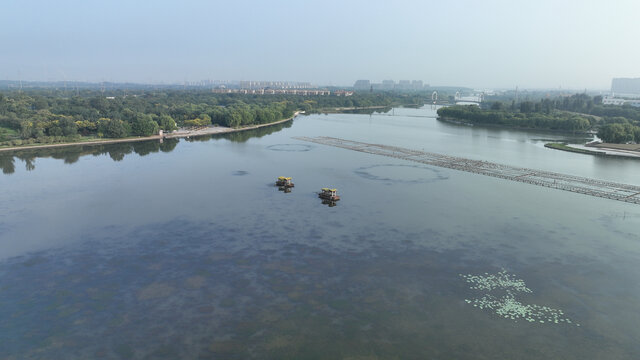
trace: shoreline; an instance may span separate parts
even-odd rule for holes
[[[35,145],[28,145],[0,148],[0,152],[7,151],[15,151],[35,149],[53,148],[75,146],[88,146],[121,143],[168,139],[173,138],[184,138],[204,136],[209,135],[230,133],[251,130],[291,121],[300,114],[305,112],[300,111],[296,111],[292,117],[265,124],[260,124],[239,128],[235,128],[216,126],[210,126],[203,129],[195,130],[179,129],[173,132],[161,135],[154,135],[143,137],[134,137],[114,139],[98,140],[84,141],[68,143],[47,144]]]
[[[640,154],[640,144],[628,144],[606,143],[601,142],[585,145],[586,147],[590,147],[598,149],[609,150],[624,152],[636,153]]]
[[[544,147],[557,150],[590,155],[604,157],[610,157],[632,159],[640,160],[640,152],[630,150],[626,151],[613,148],[603,147],[597,147],[600,151],[588,149],[584,146],[576,145],[570,145],[565,143],[555,142],[547,143],[544,146]]]

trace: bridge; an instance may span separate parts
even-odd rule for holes
[[[377,144],[373,144],[330,137],[294,137],[294,139],[332,146],[372,154],[396,158],[425,164],[488,176],[540,186],[635,204],[640,204],[640,186],[631,185],[552,172],[511,166],[495,163],[420,151],[399,147]]]
[[[476,105],[480,106],[479,105],[484,99],[484,93],[475,94],[470,96],[463,96],[459,93],[461,92],[456,92],[455,96],[455,100],[456,104]]]

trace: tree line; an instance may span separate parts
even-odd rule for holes
[[[620,123],[613,123],[604,125],[600,127],[597,134],[599,138],[608,143],[626,143],[631,142],[640,143],[640,126],[634,125],[627,122],[622,122]]]
[[[628,105],[620,106],[602,104],[602,96],[596,96],[592,97],[586,94],[573,94],[575,95],[550,98],[543,98],[538,101],[527,101],[517,102],[496,101],[483,103],[483,109],[476,106],[453,106],[439,109],[437,114],[441,117],[454,119],[476,124],[488,124],[514,127],[578,132],[598,129],[597,135],[605,142],[616,143],[635,142],[640,143],[640,109]]]
[[[574,114],[511,111],[507,110],[493,109],[485,110],[473,105],[469,106],[456,105],[454,106],[439,108],[437,112],[440,117],[454,119],[475,124],[499,125],[504,126],[534,129],[543,129],[567,131],[584,131],[589,130],[592,126],[592,118]]]
[[[0,145],[20,145],[26,143],[45,143],[75,141],[83,137],[116,138],[157,134],[159,130],[172,131],[179,127],[196,127],[216,125],[234,127],[269,123],[291,117],[295,111],[318,112],[325,108],[345,107],[389,106],[403,104],[423,104],[428,94],[358,93],[348,97],[328,96],[221,94],[198,90],[166,90],[149,92],[141,91],[109,96],[94,90],[84,90],[72,97],[62,91],[33,89],[27,92],[11,91],[0,93]]]

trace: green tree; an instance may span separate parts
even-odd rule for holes
[[[60,127],[62,131],[62,135],[67,136],[69,136],[76,135],[78,129],[76,124],[71,117],[64,117],[60,120],[59,121],[58,126]]]
[[[45,109],[48,108],[49,105],[47,101],[44,97],[40,96],[36,96],[33,102],[33,105],[34,109],[39,110]]]
[[[602,104],[603,96],[599,95],[595,96],[594,95],[593,102],[595,105],[599,105]]]
[[[172,131],[177,129],[177,126],[175,121],[171,116],[166,114],[162,114],[157,118],[157,122],[160,128],[165,131]]]
[[[98,131],[103,134],[107,137],[112,138],[122,138],[128,136],[131,130],[129,124],[121,120],[115,119],[108,119],[104,118],[99,120],[98,127]]]
[[[241,125],[242,121],[242,116],[240,112],[236,110],[232,110],[229,115],[227,119],[228,119],[227,126],[232,127],[238,127]]]
[[[534,103],[530,101],[525,101],[520,103],[520,112],[525,113],[530,113],[534,111]]]
[[[202,113],[198,118],[200,119],[200,123],[199,121],[200,126],[204,126],[211,125],[212,123],[211,118],[208,114],[204,113]]]
[[[612,143],[624,143],[630,141],[634,141],[636,133],[636,127],[630,124],[624,124],[614,123],[612,124],[608,124],[600,128],[597,135],[605,142]]]
[[[159,129],[158,125],[149,114],[145,114],[137,113],[131,125],[131,130],[133,135],[142,136],[149,136],[158,133]]]
[[[491,103],[491,109],[494,110],[502,110],[504,107],[503,103],[498,101]]]
[[[34,134],[34,126],[33,122],[26,120],[20,122],[20,135],[22,139],[26,139],[31,138]]]

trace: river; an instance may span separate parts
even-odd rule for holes
[[[203,138],[35,151],[1,155],[0,251],[0,359],[176,359],[393,359],[627,359],[640,358],[640,206],[295,140],[293,136],[327,136],[402,147],[505,164],[640,185],[640,161],[590,156],[543,148],[545,142],[567,137],[542,133],[454,125],[435,120],[435,109],[397,109],[385,114],[340,114],[303,116],[274,128]],[[323,187],[335,187],[342,198],[334,207],[323,204],[316,194]],[[295,187],[287,194],[272,185],[278,176],[292,176]]]

